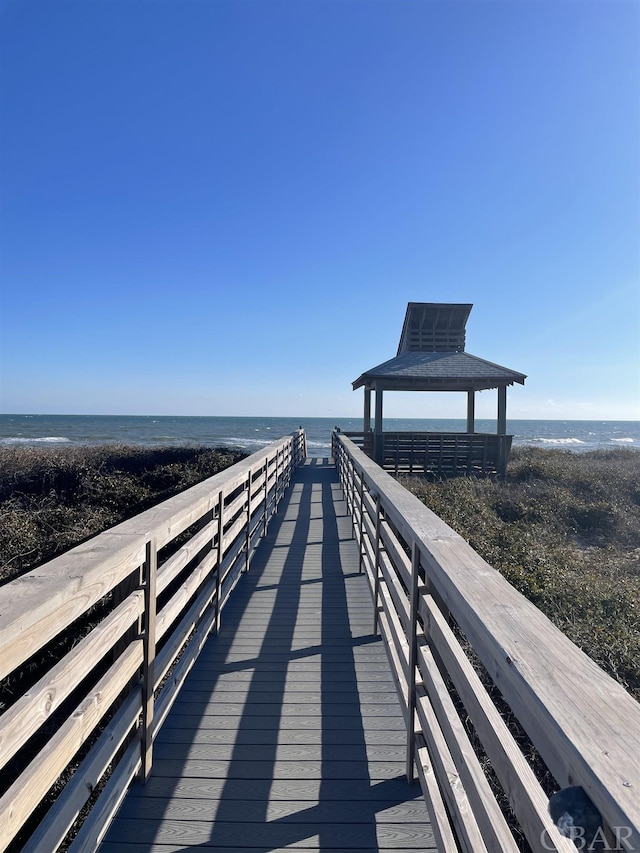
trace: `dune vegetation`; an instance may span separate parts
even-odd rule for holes
[[[532,448],[514,448],[504,482],[465,478],[430,483],[422,478],[403,477],[401,482],[469,542],[474,549],[541,610],[606,671],[624,685],[635,698],[640,699],[640,453],[628,449],[580,453]]]
[[[246,457],[245,452],[226,448],[188,447],[145,447],[118,445],[47,448],[9,447],[0,448],[0,583],[5,582],[51,559],[92,536],[213,475]]]

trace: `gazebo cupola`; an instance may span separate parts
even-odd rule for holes
[[[463,352],[465,347],[466,323],[473,305],[468,304],[418,303],[409,303],[407,309],[397,353],[398,357],[407,352]]]
[[[368,370],[353,382],[353,389],[364,387],[364,421],[365,447],[367,434],[371,432],[371,392],[375,390],[375,416],[373,432],[373,457],[381,464],[384,444],[382,424],[383,410],[383,395],[385,391],[459,391],[467,394],[467,427],[466,436],[475,435],[475,391],[497,389],[497,435],[506,436],[506,388],[516,382],[524,385],[525,375],[465,352],[466,322],[473,306],[469,304],[431,303],[410,302],[407,308],[397,353],[395,357]]]

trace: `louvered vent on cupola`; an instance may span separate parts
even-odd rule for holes
[[[409,303],[407,309],[397,354],[398,356],[408,352],[465,352],[465,328],[467,319],[472,308],[472,304],[426,303]]]

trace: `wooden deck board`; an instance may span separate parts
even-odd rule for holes
[[[164,809],[164,818],[181,820],[188,814],[190,819],[210,821],[212,812],[211,799],[195,798],[173,801],[166,805],[164,801],[153,798],[132,798],[122,810],[121,817],[132,819],[155,819],[159,809]],[[319,823],[361,823],[362,819],[358,808],[354,808],[353,803],[335,801],[314,805],[313,821]],[[385,822],[424,821],[424,812],[421,802],[395,803],[387,804],[381,800],[377,805],[376,822],[381,823]],[[299,800],[271,801],[268,806],[266,818],[270,821],[286,818],[292,822],[299,823],[309,822],[306,809],[301,809]],[[226,807],[228,819],[235,813],[237,819],[253,823],[261,821],[264,817],[263,804],[259,801],[230,800]]]
[[[309,842],[315,841],[318,849],[346,850],[359,848],[363,843],[370,847],[376,842],[379,849],[404,849],[413,844],[418,833],[424,838],[428,838],[431,831],[428,823],[379,823],[367,820],[368,815],[363,811],[363,820],[358,823],[346,823],[322,822],[315,820],[315,810],[313,806],[307,810],[310,822],[295,822],[286,818],[273,820],[248,822],[239,817],[233,821],[174,820],[150,820],[119,818],[123,834],[139,842],[160,846],[177,842],[188,847],[213,843],[213,850],[218,845],[233,846],[242,850],[259,849],[270,849],[281,844],[283,836],[289,838],[287,848],[309,847]]]
[[[423,851],[436,849],[427,812],[418,785],[409,786],[404,777],[404,725],[381,640],[372,637],[373,610],[365,578],[358,573],[358,556],[333,467],[324,460],[310,460],[296,472],[293,487],[223,613],[221,633],[208,641],[157,739],[151,778],[146,785],[134,784],[110,827],[99,853],[177,853],[194,848],[221,851],[351,851]]]

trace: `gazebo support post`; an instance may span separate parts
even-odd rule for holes
[[[507,389],[505,385],[498,388],[497,397],[497,433],[500,435],[506,435],[506,411]]]
[[[500,443],[497,464],[497,473],[500,478],[504,478],[506,473],[507,459],[506,428],[506,410],[507,388],[505,385],[498,388],[497,397],[497,431],[498,435],[503,437]]]
[[[374,460],[378,465],[382,465],[383,461],[383,431],[382,427],[383,405],[383,390],[376,385],[375,404],[374,439]]]
[[[467,393],[467,433],[471,434],[475,432],[475,393],[474,389],[469,389]]]
[[[363,431],[366,433],[370,431],[371,427],[371,387],[365,387],[364,392],[364,406],[363,427]]]

